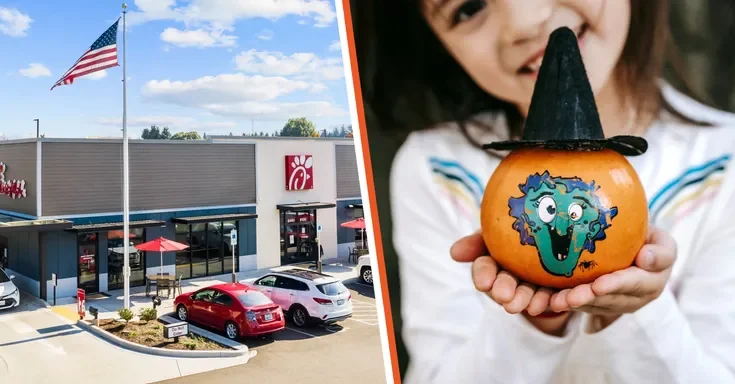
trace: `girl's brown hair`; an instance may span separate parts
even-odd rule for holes
[[[483,112],[502,112],[508,121],[511,135],[519,135],[523,124],[523,118],[515,106],[491,96],[477,85],[442,45],[427,23],[422,13],[422,0],[375,0],[355,3],[353,14],[357,53],[363,98],[367,107],[385,132],[406,134],[412,131],[425,129],[447,121],[456,121],[468,139],[475,145],[481,145],[471,138],[467,130],[467,124],[473,116]],[[658,82],[662,75],[665,64],[669,64],[680,83],[687,84],[681,63],[674,59],[678,53],[670,42],[668,0],[631,0],[631,18],[628,37],[614,75],[628,90],[628,102],[636,106],[639,117],[657,115],[662,109],[685,121],[701,125],[707,125],[682,115],[666,102],[661,93]],[[691,87],[681,90],[692,96]]]

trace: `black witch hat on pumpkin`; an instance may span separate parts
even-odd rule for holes
[[[583,151],[613,150],[625,156],[641,155],[646,152],[648,145],[644,138],[635,136],[617,136],[605,138],[591,87],[582,60],[575,33],[567,27],[561,27],[551,34],[538,75],[521,140],[513,140],[489,143],[484,145],[484,149],[507,150],[536,147],[541,148]]]

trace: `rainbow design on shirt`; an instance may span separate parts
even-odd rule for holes
[[[652,198],[649,203],[649,208],[651,221],[655,223],[664,222],[670,225],[680,222],[696,211],[698,207],[713,199],[719,190],[724,178],[725,171],[731,160],[730,154],[721,156],[701,165],[689,168],[679,176],[669,182],[656,194]]]
[[[443,159],[436,157],[430,157],[429,162],[434,181],[439,186],[441,190],[453,203],[460,212],[474,220],[478,218],[481,203],[484,192],[484,186],[478,177],[459,163],[453,160]]]

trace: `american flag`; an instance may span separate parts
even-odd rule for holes
[[[54,85],[51,90],[58,86],[72,84],[75,79],[96,72],[112,67],[118,66],[117,49],[116,45],[118,24],[120,20],[119,18],[115,23],[106,30],[76,62]]]

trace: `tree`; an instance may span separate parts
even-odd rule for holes
[[[173,140],[201,140],[201,137],[198,132],[194,131],[189,131],[191,132],[179,132],[175,134],[170,138]]]
[[[319,132],[320,131],[315,130],[311,133],[311,137],[319,137],[321,136]]]
[[[313,137],[314,132],[316,132],[316,128],[314,124],[309,120],[304,117],[298,118],[292,118],[287,121],[280,133],[280,136],[301,137]]]
[[[350,130],[345,136],[345,138],[353,138],[353,132]]]
[[[144,129],[141,138],[151,140],[166,140],[171,138],[171,134],[168,127],[165,127],[161,130],[157,125],[151,125],[150,129],[148,128]]]

